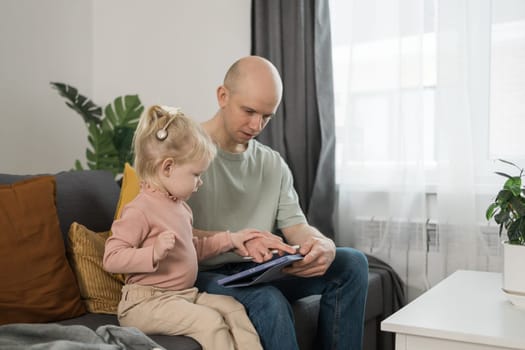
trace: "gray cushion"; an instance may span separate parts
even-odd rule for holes
[[[61,172],[55,175],[57,187],[57,209],[62,233],[66,242],[69,228],[72,222],[76,221],[90,229],[96,232],[105,231],[109,230],[113,221],[113,217],[120,193],[120,188],[109,171],[101,170],[88,170],[84,171],[67,171]],[[9,184],[40,175],[22,175],[0,174],[0,184]]]
[[[120,189],[111,172],[99,170],[93,170],[91,171],[75,171],[61,172],[56,175],[57,191],[57,210],[63,235],[66,237],[71,224],[75,221],[85,226],[89,229],[96,232],[106,231],[110,229],[120,193]]]
[[[301,350],[308,350],[313,349],[313,345],[317,332],[317,326],[320,303],[320,295],[310,295],[312,296],[305,297],[296,301],[292,306],[294,313],[295,323],[295,327],[299,345]]]
[[[384,310],[383,299],[383,285],[381,277],[379,272],[373,271],[369,271],[368,282],[369,280],[368,286],[367,301],[365,309],[365,321],[367,321],[378,317],[382,315]]]

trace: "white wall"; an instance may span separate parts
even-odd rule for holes
[[[81,93],[93,99],[95,103],[104,106],[118,96],[138,93],[144,105],[159,103],[179,106],[198,120],[205,120],[216,111],[215,89],[221,82],[225,70],[238,57],[249,54],[250,44],[250,0],[217,1],[213,0],[114,0],[110,1],[96,0],[71,1],[67,0],[1,0],[0,5],[0,107],[0,173],[30,174],[62,171],[72,167],[76,158],[85,163],[85,150],[88,145],[85,127],[81,117],[64,104],[64,100],[49,85],[50,81],[64,82],[77,87]]]

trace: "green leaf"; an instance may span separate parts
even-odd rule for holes
[[[504,185],[504,189],[508,190],[513,193],[511,194],[514,196],[519,196],[521,192],[521,184],[522,182],[520,177],[511,177],[506,181]]]
[[[135,129],[138,123],[140,117],[143,112],[144,108],[142,105],[138,95],[126,95],[124,98],[124,104],[126,109],[123,113],[122,126],[126,126]]]
[[[502,209],[501,211],[494,215],[494,220],[499,224],[506,224],[510,217],[510,214],[508,210],[504,210]]]
[[[105,107],[104,111],[105,119],[106,117],[105,121],[111,129],[112,128],[115,127],[114,126],[119,124],[117,117],[117,115],[113,108],[112,109],[110,104]],[[116,98],[114,102],[118,100],[120,98]]]
[[[84,96],[78,93],[78,91],[75,87],[61,83],[55,82],[51,82],[52,87],[56,89],[61,96],[67,99],[66,105],[81,115],[85,123],[100,123],[102,113],[102,109],[93,102]]]
[[[512,176],[502,172],[496,172],[494,173],[504,177],[511,178],[512,178]]]
[[[508,202],[513,196],[513,194],[510,190],[506,189],[502,190],[501,189],[497,196],[495,201],[501,206]]]
[[[498,160],[504,163],[511,165],[515,167],[519,170],[521,170],[521,168],[520,168],[515,164],[509,161],[502,159],[499,158]]]
[[[493,203],[487,208],[486,212],[486,216],[485,214],[487,220],[490,220],[493,216],[495,212],[495,209],[498,208],[498,204],[497,203]]]
[[[104,112],[108,125],[103,124],[103,129],[112,128],[112,141],[117,154],[118,161],[114,166],[119,172],[123,171],[125,162],[132,162],[133,158],[132,143],[134,132],[138,124],[139,119],[144,109],[138,95],[127,95],[123,97],[117,97],[113,102],[105,107]]]
[[[105,116],[109,119],[113,128],[117,126],[126,126],[134,129],[137,127],[138,121],[144,109],[137,95],[127,95],[123,97],[117,97],[112,104],[109,104],[105,107],[104,112]]]
[[[525,237],[525,217],[520,217],[520,218],[516,220],[511,224],[507,230],[507,234],[508,238],[511,243],[516,243],[518,242]]]
[[[114,104],[115,112],[118,116],[122,116],[126,113],[124,111],[123,98],[121,97],[119,97],[115,99]]]
[[[88,161],[88,165],[90,161],[91,162],[93,163],[96,162],[96,156],[92,150],[88,148],[87,150],[86,148],[86,157]]]
[[[138,95],[127,95],[115,98],[113,102],[107,105],[103,110],[86,97],[78,93],[77,88],[61,83],[51,82],[52,86],[67,100],[66,104],[82,116],[89,132],[87,137],[89,145],[86,151],[87,169],[103,169],[111,171],[115,176],[123,172],[125,162],[133,162],[132,139],[140,117],[144,109]],[[75,164],[76,169],[82,170],[82,164],[77,160]]]
[[[121,164],[124,165],[126,162],[133,163],[133,156],[132,143],[135,129],[130,127],[125,127],[117,126],[114,131],[113,142],[115,146],[119,153],[119,159]]]
[[[84,170],[84,169],[82,165],[78,159],[75,161],[75,165],[74,169],[78,171],[80,170]]]
[[[90,169],[103,169],[112,171],[114,175],[118,174],[114,170],[119,164],[117,151],[114,146],[112,140],[112,132],[107,132],[97,125],[92,124],[88,126],[89,133],[88,140],[91,146],[91,150],[89,149],[86,150],[86,155]]]
[[[509,203],[513,211],[517,213],[518,216],[525,216],[525,198],[521,197],[522,196],[518,196],[513,198],[512,198],[510,202]]]
[[[101,129],[105,132],[113,133],[113,126],[114,124],[107,118],[106,118],[102,121],[101,125]]]

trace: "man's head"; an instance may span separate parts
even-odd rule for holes
[[[222,119],[224,129],[229,143],[245,145],[251,139],[255,137],[262,131],[277,109],[281,99],[283,87],[279,73],[273,64],[264,58],[256,56],[248,56],[240,59],[234,63],[226,73],[223,84],[217,89],[217,97],[220,108],[219,115]]]

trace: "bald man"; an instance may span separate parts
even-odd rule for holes
[[[204,183],[189,201],[194,215],[194,234],[204,236],[226,230],[234,232],[249,228],[262,232],[264,236],[247,242],[245,247],[256,263],[272,259],[272,249],[293,253],[292,245],[300,245],[299,251],[305,258],[287,268],[288,278],[270,283],[243,288],[226,288],[216,284],[218,279],[247,268],[249,263],[241,262],[242,258],[232,253],[204,263],[199,273],[197,285],[202,291],[233,296],[242,303],[259,334],[264,348],[270,350],[298,350],[291,303],[302,297],[317,294],[322,295],[315,349],[361,349],[365,306],[368,283],[368,268],[366,256],[356,249],[336,247],[334,242],[308,223],[299,203],[297,194],[294,189],[291,171],[279,153],[255,140],[274,115],[281,100],[283,88],[279,72],[271,62],[259,56],[247,56],[236,61],[226,73],[223,84],[217,88],[218,112],[202,125],[218,146],[218,155],[202,178]]]

